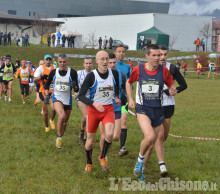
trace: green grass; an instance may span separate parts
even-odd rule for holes
[[[0,155],[0,193],[105,193],[109,192],[110,183],[109,178],[113,177],[118,178],[129,177],[133,180],[136,180],[132,173],[139,151],[140,141],[144,138],[135,116],[129,115],[128,119],[128,135],[126,146],[130,153],[126,156],[122,157],[118,157],[119,142],[113,143],[108,155],[108,162],[110,169],[110,174],[104,174],[101,170],[98,159],[99,152],[99,141],[100,135],[98,131],[93,153],[93,171],[89,174],[84,173],[84,170],[86,161],[84,147],[78,143],[78,138],[80,127],[81,114],[74,101],[73,106],[73,110],[68,123],[67,130],[63,138],[63,148],[58,151],[55,147],[56,131],[51,131],[45,135],[43,119],[40,113],[41,109],[41,104],[34,107],[35,93],[31,94],[31,100],[24,105],[21,102],[19,85],[18,80],[14,81],[12,103],[6,102],[2,99],[0,102],[0,133],[1,139],[0,144],[1,148]],[[175,114],[172,120],[171,133],[177,135],[189,137],[207,137],[220,138],[219,101],[219,91],[220,79],[210,80],[206,80],[204,76],[198,80],[192,76],[186,79],[189,88],[176,96],[176,105]],[[165,144],[165,161],[172,181],[177,177],[184,181],[201,181],[216,182],[219,187],[220,180],[219,173],[220,169],[219,164],[220,159],[219,150],[220,141],[208,141],[174,138],[169,136]],[[56,52],[95,54],[97,50],[61,49],[49,49],[44,47],[22,48],[1,48],[1,55],[11,54],[14,60],[17,55],[21,58],[29,58],[36,63],[44,54],[48,53],[52,54]],[[154,151],[145,169],[147,181],[153,183],[158,182],[160,177],[158,164],[155,152]],[[145,53],[129,51],[126,56],[137,56]],[[71,62],[77,62],[78,66],[83,60],[75,59]],[[119,186],[119,191],[122,192],[122,184],[120,181]]]

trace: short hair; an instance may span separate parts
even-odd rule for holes
[[[92,59],[91,57],[85,57],[84,60],[85,63],[85,60],[89,59],[93,60]]]
[[[113,53],[109,53],[109,59],[115,59],[116,57],[117,56]]]
[[[117,48],[122,47],[126,50],[126,47],[122,44],[115,46],[115,49],[114,49],[116,52]]]
[[[151,44],[146,50],[146,54],[150,55],[152,49],[153,50],[159,50],[159,46],[155,45],[156,44]]]
[[[68,59],[67,55],[65,54],[59,54],[60,59],[61,58],[65,58]]]
[[[161,45],[160,44],[159,49],[164,50],[168,50],[167,46],[163,45]]]

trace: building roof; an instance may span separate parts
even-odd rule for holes
[[[22,25],[31,25],[36,21],[35,18],[31,18],[25,17],[14,15],[4,13],[0,13],[0,23],[5,23],[10,24],[10,23]],[[50,21],[52,23],[56,26],[57,26],[64,23],[65,22]],[[39,24],[39,21],[38,22]]]

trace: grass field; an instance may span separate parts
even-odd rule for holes
[[[1,120],[0,125],[1,146],[0,157],[0,193],[105,193],[109,192],[111,182],[108,178],[117,178],[129,177],[133,180],[136,180],[132,173],[138,155],[140,142],[143,136],[135,117],[129,114],[128,123],[128,136],[126,146],[130,153],[126,156],[122,157],[118,157],[119,142],[113,143],[108,155],[108,162],[110,169],[110,174],[104,174],[101,170],[98,159],[99,152],[99,133],[98,131],[93,154],[93,171],[89,174],[84,173],[86,159],[83,145],[78,143],[78,137],[80,126],[81,115],[74,100],[72,113],[63,139],[64,145],[60,151],[55,148],[56,131],[51,131],[45,135],[44,128],[43,119],[40,113],[41,108],[40,104],[34,107],[35,93],[32,94],[31,100],[24,105],[21,102],[19,84],[17,79],[13,86],[13,94],[11,103],[0,100],[0,116]],[[188,89],[182,93],[176,96],[176,107],[175,114],[172,121],[171,133],[177,135],[189,137],[205,137],[220,138],[219,101],[219,91],[220,79],[211,80],[201,79],[192,79],[195,77],[191,76],[186,79],[188,85]],[[171,181],[177,179],[184,181],[205,181],[217,183],[218,194],[220,192],[219,188],[220,178],[219,174],[220,170],[220,166],[219,141],[207,141],[187,139],[181,139],[169,137],[165,144],[166,154],[166,165],[168,169]],[[70,52],[70,49],[49,49],[44,47],[42,48],[9,48],[1,49],[1,55],[11,54],[14,62],[16,56],[26,59],[29,58],[36,64],[40,57],[47,53],[51,54],[60,52],[72,53],[95,54],[97,50],[80,50],[74,49]],[[147,182],[155,183],[160,179],[159,168],[155,152],[154,152],[146,167],[145,171]],[[143,57],[144,52],[139,52],[129,51],[127,56],[138,56]],[[74,64],[80,65],[83,60],[74,59]],[[118,192],[122,192],[122,182],[115,182],[119,184]],[[186,190],[181,193],[187,193]]]

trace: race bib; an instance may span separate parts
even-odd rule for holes
[[[157,94],[159,91],[159,85],[149,84],[146,84],[142,85],[142,93],[151,94]]]
[[[10,77],[14,74],[11,73],[6,73],[6,77]]]
[[[20,80],[24,81],[28,81],[28,78],[26,77],[22,77],[22,79]]]
[[[113,88],[109,87],[102,87],[104,88],[99,88],[98,94],[99,98],[112,98],[113,96]]]
[[[50,83],[49,90],[53,89],[53,84],[51,84]]]
[[[63,91],[64,92],[69,90],[70,86],[69,87],[69,82],[56,82],[56,87],[55,85],[56,90],[62,92]]]
[[[0,73],[0,77],[4,76],[3,75],[3,73]]]

